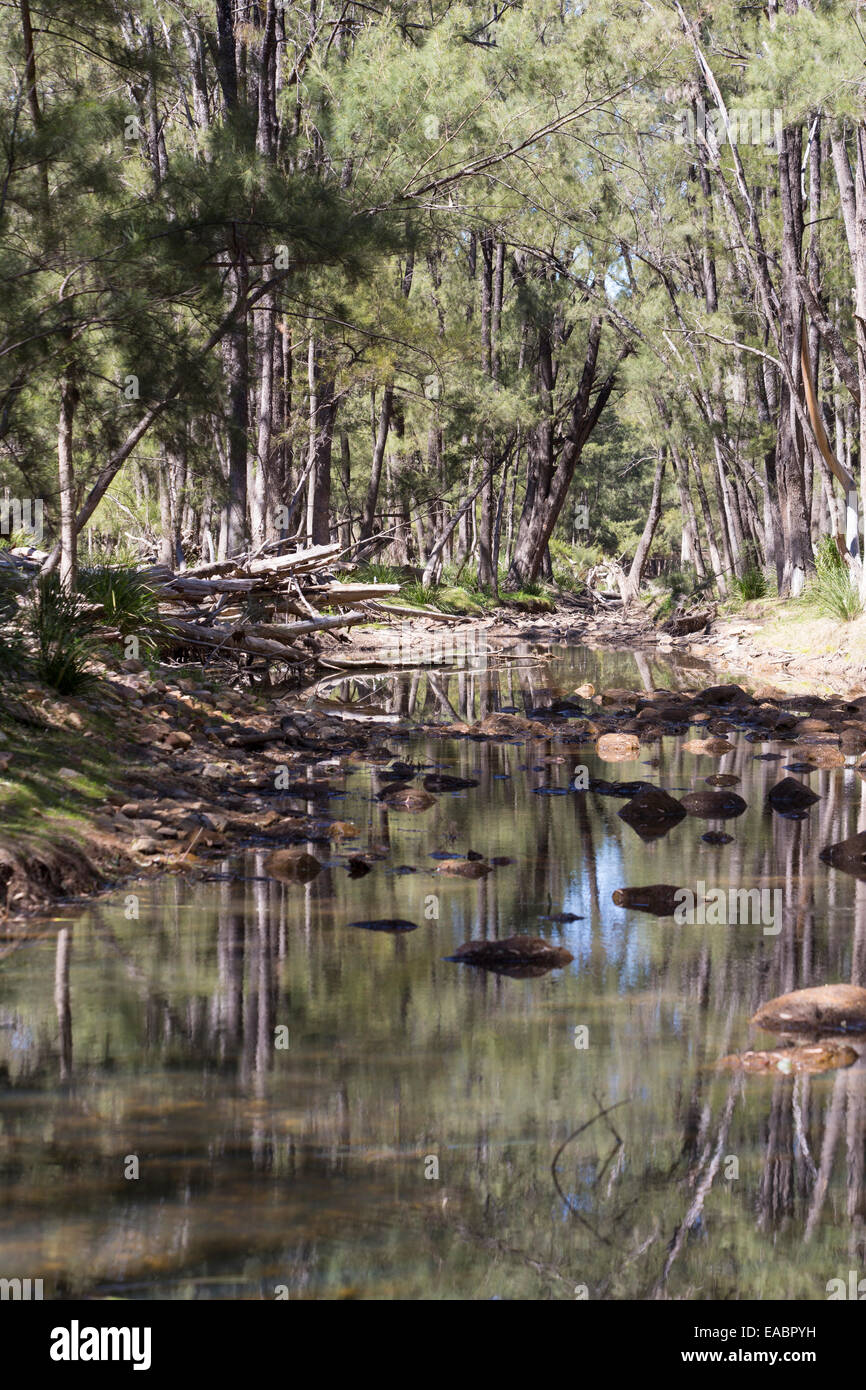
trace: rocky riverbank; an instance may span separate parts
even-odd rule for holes
[[[328,781],[349,761],[386,765],[397,757],[412,726],[385,710],[357,712],[311,690],[302,694],[265,688],[226,688],[204,668],[150,667],[131,659],[105,669],[87,698],[64,699],[33,683],[9,684],[0,695],[0,919],[8,921],[49,911],[55,903],[108,891],[127,878],[168,871],[207,872],[207,862],[246,844],[281,846],[310,843],[352,859],[353,826],[326,814]],[[802,758],[822,766],[841,765],[866,749],[866,666],[858,662],[859,625],[846,624],[847,647],[817,654],[767,649],[766,633],[775,616],[765,610],[712,623],[709,631],[675,638],[654,628],[643,612],[590,614],[565,599],[555,613],[519,617],[505,610],[468,625],[410,618],[400,627],[396,656],[394,628],[358,629],[334,673],[359,665],[380,670],[475,650],[483,661],[508,661],[517,650],[543,656],[558,645],[608,647],[670,655],[694,668],[693,695],[684,704],[666,692],[581,690],[529,718],[495,714],[479,725],[450,725],[449,732],[491,739],[544,737],[568,744],[592,743],[605,758],[619,741],[642,744],[701,722],[722,738],[731,712],[699,691],[719,681],[738,682],[752,691],[733,706],[755,735],[805,742]],[[827,624],[820,636],[825,645],[834,641]]]

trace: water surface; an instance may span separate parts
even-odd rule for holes
[[[803,821],[786,820],[765,810],[765,792],[797,757],[790,746],[731,735],[736,747],[720,761],[683,753],[681,737],[646,746],[635,763],[603,764],[588,747],[394,736],[394,756],[480,781],[420,815],[389,811],[371,795],[380,787],[373,766],[347,762],[326,774],[338,792],[321,810],[357,825],[358,837],[323,851],[325,870],[306,886],[269,879],[258,848],[180,875],[133,886],[85,910],[68,910],[0,961],[0,1275],[43,1278],[46,1297],[374,1299],[825,1298],[827,1281],[863,1267],[866,1142],[866,1073],[861,1065],[815,1077],[718,1075],[711,1065],[725,1053],[774,1043],[747,1022],[762,1000],[792,988],[841,980],[866,985],[866,886],[818,862],[819,848],[866,826],[863,780],[849,767],[804,778],[823,797]],[[636,656],[552,648],[462,670],[359,676],[328,693],[426,721],[544,707],[580,685],[700,687],[704,674]],[[578,765],[596,777],[655,780],[678,796],[715,771],[738,773],[749,812],[726,825],[734,843],[716,848],[701,841],[708,823],[690,818],[647,845],[616,815],[623,801],[569,790]],[[778,933],[757,924],[691,926],[614,906],[612,892],[627,885],[699,883],[714,887],[781,888],[784,909]],[[461,941],[520,932],[542,935],[573,952],[573,965],[538,978],[512,979],[446,961]],[[513,860],[477,882],[436,874],[440,854],[472,851]],[[405,918],[419,929],[396,936],[349,926],[350,922]],[[375,850],[381,856],[364,879],[348,876],[347,855]]]

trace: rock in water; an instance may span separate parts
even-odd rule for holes
[[[404,919],[375,919],[369,920],[356,921],[348,923],[348,927],[374,931],[396,933],[403,933],[418,930],[418,924]]]
[[[563,966],[573,961],[573,955],[566,949],[552,945],[542,938],[522,935],[518,935],[498,940],[472,940],[459,946],[453,956],[446,958],[452,961],[481,966],[495,970],[526,967],[541,967],[546,970]]]
[[[686,811],[680,803],[661,788],[649,786],[640,791],[623,806],[617,814],[644,840],[651,840],[667,834],[670,829],[685,817]]]
[[[679,803],[687,814],[704,819],[723,819],[736,817],[744,813],[747,808],[747,802],[736,793],[729,791],[695,791],[683,797]]]
[[[673,916],[677,908],[680,889],[671,885],[657,884],[640,887],[617,889],[612,896],[615,905],[631,910],[644,911],[659,916]]]
[[[725,788],[733,786],[739,783],[741,779],[738,775],[721,773],[709,776],[704,779],[705,783],[710,786],[719,788]]]
[[[696,703],[704,705],[719,706],[745,706],[753,703],[753,698],[738,685],[734,684],[730,684],[704,688],[696,697]]]
[[[427,792],[436,793],[453,792],[479,786],[477,779],[460,777],[446,774],[432,774],[425,777],[423,783],[424,788]]]
[[[772,787],[767,795],[767,800],[774,810],[781,814],[789,812],[802,810],[812,805],[820,799],[819,795],[803,783],[792,777],[786,777]]]
[[[726,1056],[714,1065],[717,1070],[741,1071],[753,1074],[789,1074],[800,1073],[815,1074],[852,1065],[859,1057],[854,1048],[828,1041],[824,1042],[771,1050],[758,1050]]]
[[[310,881],[318,875],[322,866],[316,857],[301,849],[291,849],[287,850],[277,850],[268,855],[264,862],[265,873],[282,880],[305,883]]]
[[[780,1033],[803,1032],[818,1035],[839,1032],[866,1030],[866,989],[846,984],[836,984],[803,989],[774,998],[760,1007],[751,1020],[757,1026],[767,1031]]]
[[[866,878],[866,832],[861,832],[821,851],[820,858],[834,868]]]
[[[464,877],[470,879],[478,879],[484,877],[491,872],[491,865],[485,862],[477,860],[470,860],[453,859],[442,862],[436,871],[439,874]]]
[[[605,733],[598,738],[596,746],[597,755],[603,760],[609,762],[624,761],[632,761],[640,756],[640,743],[637,735],[626,733]]]
[[[733,750],[734,745],[728,739],[718,737],[703,739],[692,739],[682,744],[682,751],[698,756],[703,755],[720,757]]]
[[[407,787],[399,787],[378,795],[377,799],[381,801],[390,809],[411,812],[420,812],[428,809],[436,804],[436,799],[429,792]]]

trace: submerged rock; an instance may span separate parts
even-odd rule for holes
[[[851,1047],[828,1041],[778,1049],[746,1051],[742,1054],[733,1054],[722,1058],[715,1065],[716,1070],[741,1071],[753,1074],[815,1074],[850,1066],[858,1060],[858,1053]]]
[[[429,809],[436,804],[436,799],[429,792],[409,787],[397,787],[379,795],[378,799],[390,809],[417,813]]]
[[[301,849],[274,850],[263,862],[266,873],[281,880],[306,883],[316,877],[323,867],[316,857]]]
[[[704,780],[706,784],[713,787],[722,788],[732,787],[740,782],[741,778],[737,775],[729,773],[722,773],[708,776]]]
[[[675,886],[664,884],[646,885],[648,886],[617,889],[612,896],[613,902],[618,906],[631,910],[644,911],[659,916],[673,916],[678,905],[678,896],[681,890]]]
[[[846,984],[836,984],[802,989],[775,998],[762,1005],[750,1021],[764,1030],[778,1033],[805,1032],[817,1035],[838,1032],[866,1030],[866,989]]]
[[[713,846],[723,846],[733,842],[734,836],[721,831],[708,831],[701,836],[702,841]]]
[[[371,919],[351,922],[347,924],[351,928],[373,931],[396,933],[402,933],[417,930],[419,924],[403,919]]]
[[[453,956],[447,957],[449,961],[474,965],[501,972],[530,970],[534,973],[542,974],[552,969],[561,967],[573,961],[573,955],[566,949],[552,945],[542,938],[520,935],[498,940],[472,940],[459,946]]]
[[[474,879],[478,879],[484,877],[491,872],[491,865],[483,861],[473,860],[450,859],[440,864],[435,873]]]
[[[477,779],[467,778],[445,774],[430,774],[424,778],[423,787],[427,792],[435,793],[452,792],[476,787],[480,784]]]
[[[747,808],[747,803],[741,796],[731,791],[695,791],[683,797],[680,804],[687,814],[703,819],[723,819],[741,816]]]
[[[791,777],[786,777],[771,788],[767,795],[767,801],[774,809],[781,814],[793,811],[800,811],[812,805],[819,800],[820,796],[804,784]]]
[[[642,839],[647,840],[661,837],[686,816],[685,808],[679,802],[663,789],[648,785],[630,799],[618,814]]]

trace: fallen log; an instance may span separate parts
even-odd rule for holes
[[[247,573],[255,574],[295,572],[323,567],[327,559],[334,559],[342,551],[339,542],[327,545],[314,547],[280,556],[266,557],[248,562],[244,567]]]
[[[366,606],[378,613],[391,614],[398,616],[420,617],[450,623],[472,621],[471,615],[446,614],[438,610],[424,608],[415,608],[408,606],[397,606],[371,601]]]

